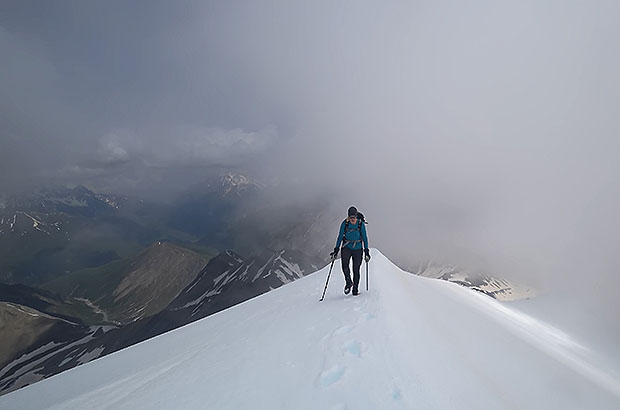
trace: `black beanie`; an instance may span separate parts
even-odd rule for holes
[[[357,209],[353,206],[351,206],[348,210],[348,216],[357,216],[358,212]]]

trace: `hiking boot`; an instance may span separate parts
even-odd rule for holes
[[[346,284],[344,289],[344,293],[347,294],[351,291],[352,285],[350,284]]]
[[[359,294],[359,292],[357,288],[354,288],[352,293],[353,295],[354,296],[360,295]]]

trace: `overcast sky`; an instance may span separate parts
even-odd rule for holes
[[[6,189],[51,176],[66,181],[106,175],[135,180],[136,169],[169,169],[175,173],[214,166],[243,166],[262,176],[299,184],[306,193],[340,192],[343,211],[352,203],[368,213],[373,241],[389,256],[408,255],[485,269],[544,288],[560,289],[619,328],[617,293],[620,288],[618,245],[620,194],[618,155],[620,151],[620,4],[616,1],[524,1],[508,3],[493,1],[340,1],[285,2],[273,1],[165,2],[144,1],[2,1],[0,9],[0,184]]]

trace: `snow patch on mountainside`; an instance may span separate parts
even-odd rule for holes
[[[536,296],[538,292],[533,288],[504,279],[494,277],[480,273],[475,273],[460,269],[451,265],[445,265],[430,263],[418,266],[417,270],[413,270],[416,274],[424,277],[444,280],[458,284],[474,290],[501,301],[512,301],[526,299]]]
[[[231,172],[226,174],[221,177],[220,182],[222,193],[223,196],[227,197],[233,195],[240,197],[244,193],[251,190],[260,190],[264,188],[262,184],[248,177],[241,174]]]

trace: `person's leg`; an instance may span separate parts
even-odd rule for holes
[[[357,250],[350,251],[352,252],[353,266],[353,290],[354,294],[358,293],[358,288],[360,280],[360,269],[362,261],[362,249]]]
[[[351,256],[351,250],[347,247],[343,247],[341,251],[341,255],[342,269],[345,279],[345,281],[347,285],[351,285],[352,283],[350,272],[350,267],[349,267]]]

